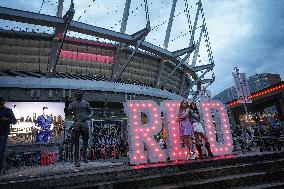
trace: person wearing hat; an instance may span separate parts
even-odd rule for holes
[[[4,157],[5,149],[8,137],[8,135],[10,131],[10,125],[12,124],[16,124],[17,121],[14,115],[12,110],[9,108],[5,107],[5,99],[2,97],[0,97],[0,172],[2,175],[3,169]]]

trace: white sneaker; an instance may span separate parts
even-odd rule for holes
[[[197,158],[197,154],[195,152],[190,158],[191,160],[195,160]]]

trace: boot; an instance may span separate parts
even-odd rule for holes
[[[84,149],[83,151],[83,155],[82,153],[84,163],[88,163],[87,156],[87,150]]]
[[[201,146],[200,144],[196,144],[196,148],[198,153],[198,158],[201,159],[202,159],[202,154],[203,156]]]
[[[210,158],[214,158],[214,156],[212,152],[210,147],[210,143],[208,142],[206,142],[205,145],[206,148],[208,153],[208,157]]]
[[[78,161],[74,163],[75,167],[80,167],[80,162]]]

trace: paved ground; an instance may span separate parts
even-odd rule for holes
[[[133,169],[151,167],[161,166],[174,163],[172,162],[166,162],[162,164],[161,163],[157,164],[150,164],[138,166],[130,166],[125,163],[125,160],[110,160],[106,161],[101,160],[97,161],[90,161],[86,163],[81,162],[81,167],[75,167],[73,163],[65,162],[58,162],[54,164],[46,166],[25,166],[8,170],[5,175],[0,176],[0,180],[13,179],[21,177],[32,177],[45,176],[64,173],[80,172],[87,171],[94,171],[96,170],[100,172],[113,171],[121,169]],[[238,157],[247,156],[259,155],[263,154],[276,153],[274,152],[252,152],[248,153],[242,153],[225,156],[216,157],[212,160],[216,160],[226,158],[234,158]],[[213,159],[206,159],[204,160],[189,160],[192,161],[210,161]],[[183,161],[179,162],[180,164],[184,163]]]
[[[79,171],[97,169],[118,167],[124,164],[121,162],[100,161],[91,161],[87,163],[85,163],[81,162],[81,167],[75,167],[73,163],[65,162],[57,162],[57,163],[45,166],[23,166],[18,168],[14,168],[7,171],[5,175],[0,176],[1,179],[5,179],[25,176],[32,177],[33,177],[41,175],[48,175],[60,173],[75,172]]]

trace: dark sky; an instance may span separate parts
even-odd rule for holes
[[[210,0],[206,1],[203,1],[206,6],[207,17],[210,24],[209,30],[213,40],[213,51],[215,55],[216,67],[215,66],[216,82],[210,87],[214,95],[215,94],[234,84],[233,83],[231,73],[235,66],[239,67],[241,72],[245,72],[249,76],[259,73],[279,73],[284,80],[284,1],[282,0]]]

